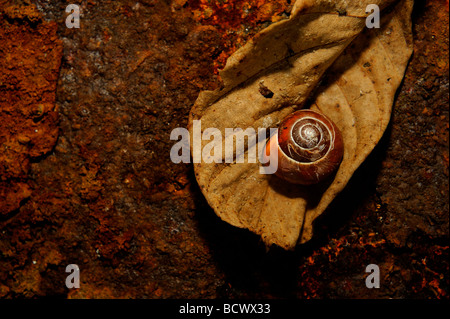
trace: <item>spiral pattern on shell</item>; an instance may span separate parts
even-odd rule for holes
[[[343,141],[341,133],[335,124],[323,114],[310,110],[301,110],[293,113],[285,118],[280,125],[278,133],[271,138],[266,146],[265,155],[269,157],[269,161],[272,156],[278,156],[278,167],[276,175],[285,180],[292,183],[308,185],[317,183],[322,181],[336,171],[340,164],[343,156]],[[277,154],[270,154],[269,149],[270,143],[277,143]]]

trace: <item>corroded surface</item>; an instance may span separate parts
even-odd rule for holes
[[[58,142],[50,154],[32,160],[26,181],[32,191],[20,207],[0,220],[0,296],[4,298],[49,296],[80,297],[201,298],[233,297],[364,298],[448,298],[448,52],[448,1],[417,2],[414,14],[415,51],[396,102],[390,127],[379,145],[328,210],[316,223],[316,235],[311,242],[288,253],[275,248],[268,252],[256,236],[221,222],[207,205],[196,184],[191,165],[170,163],[170,130],[187,125],[188,113],[199,91],[220,86],[216,71],[232,51],[273,20],[289,16],[290,4],[286,1],[182,1],[158,1],[82,2],[81,29],[67,29],[64,24],[66,1],[35,2],[45,19],[55,22],[63,45],[63,56],[56,93],[56,103],[60,117]],[[371,263],[379,264],[381,272],[381,289],[365,288],[365,266]],[[81,269],[81,288],[70,290],[65,287],[65,266],[76,263]],[[7,22],[29,33],[36,29],[22,18]],[[29,11],[20,11],[24,17],[34,17]],[[2,181],[11,180],[2,172]],[[43,89],[55,93],[51,85]],[[36,59],[36,67],[45,65]],[[0,67],[5,68],[2,55]]]
[[[0,60],[0,85],[1,89],[0,102],[0,218],[4,217],[18,209],[21,203],[30,196],[32,191],[27,181],[31,160],[38,158],[48,153],[55,145],[58,134],[58,116],[55,107],[55,91],[62,53],[62,45],[56,34],[56,24],[52,22],[43,22],[40,14],[34,6],[18,6],[10,4],[4,1],[0,1]]]

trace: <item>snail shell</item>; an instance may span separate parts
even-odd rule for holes
[[[342,160],[343,154],[343,139],[341,133],[335,124],[323,114],[310,110],[301,110],[293,113],[285,118],[279,126],[278,133],[272,136],[267,143],[264,151],[265,161],[268,163],[273,156],[278,156],[278,168],[275,174],[279,177],[291,183],[307,185],[319,183],[324,180],[337,170]],[[275,148],[271,148],[277,150],[276,154],[270,154],[271,143],[276,143]]]

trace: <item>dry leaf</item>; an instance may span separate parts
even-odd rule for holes
[[[354,172],[373,149],[381,137],[389,121],[395,93],[402,80],[412,49],[411,22],[412,0],[392,1],[352,1],[299,0],[295,3],[290,19],[276,23],[267,28],[229,58],[221,75],[225,86],[221,90],[201,92],[190,114],[189,125],[192,153],[197,154],[193,144],[198,142],[198,136],[193,136],[193,120],[201,120],[202,131],[208,128],[218,128],[224,137],[226,128],[263,128],[276,127],[285,116],[302,107],[318,109],[332,119],[340,129],[344,138],[344,159],[332,182],[324,185],[310,186],[294,185],[284,182],[274,175],[260,175],[260,163],[208,163],[202,162],[194,164],[196,178],[205,197],[218,216],[232,225],[248,229],[260,235],[267,245],[276,244],[286,249],[293,249],[297,243],[304,243],[312,237],[312,223],[326,208],[335,197],[345,186]],[[366,29],[366,7],[369,3],[379,5],[381,12],[381,28]],[[211,141],[201,140],[202,148]],[[225,142],[213,139],[224,147]]]

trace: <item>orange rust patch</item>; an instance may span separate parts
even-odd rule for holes
[[[236,0],[227,0],[223,1],[215,0],[194,0],[189,2],[189,6],[193,11],[195,20],[204,25],[208,25],[213,26],[221,33],[224,40],[224,49],[215,60],[214,65],[214,70],[217,75],[219,69],[223,69],[228,57],[239,48],[245,44],[247,40],[253,36],[259,31],[270,24],[277,21],[288,18],[292,7],[291,1],[276,1],[258,0],[254,1]]]
[[[0,33],[0,40],[2,44],[0,48],[0,82],[2,94],[0,100],[0,215],[4,215],[19,208],[21,202],[32,194],[26,182],[31,159],[42,156],[52,149],[56,142],[58,134],[58,116],[55,107],[55,91],[62,54],[62,45],[56,34],[56,23],[43,21],[40,14],[34,6],[27,6],[21,7],[12,5],[6,6],[5,1],[0,1],[1,12]]]

